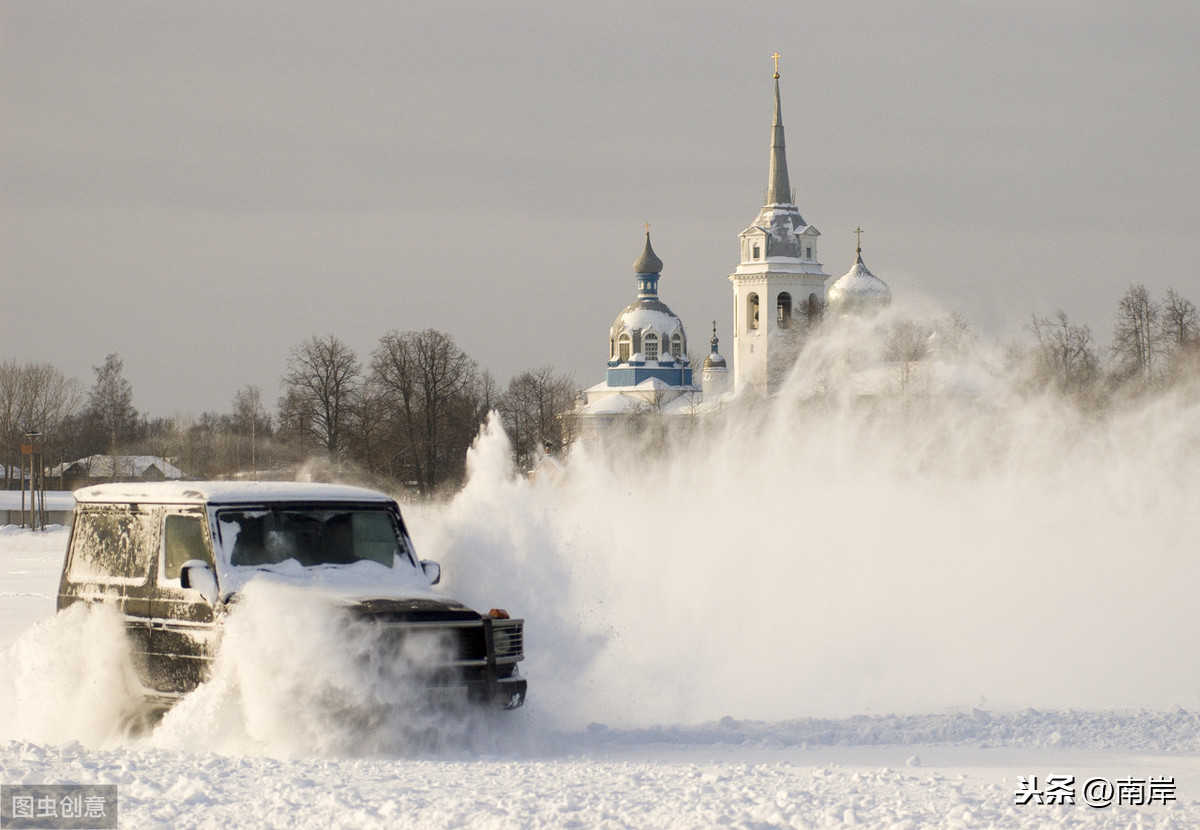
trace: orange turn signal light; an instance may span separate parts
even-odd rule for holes
[[[488,616],[498,619],[510,619],[509,613],[503,609],[493,608],[488,612]]]

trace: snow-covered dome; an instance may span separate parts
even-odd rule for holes
[[[619,338],[622,334],[632,334],[636,331],[655,334],[661,337],[665,336],[671,338],[677,333],[682,336],[684,332],[682,323],[670,308],[657,299],[651,300],[639,299],[625,308],[616,318],[611,330],[614,340]]]
[[[857,313],[878,311],[888,306],[892,298],[890,289],[885,282],[870,272],[864,264],[859,247],[856,261],[852,268],[829,287],[827,298],[827,303],[830,310],[836,313]]]

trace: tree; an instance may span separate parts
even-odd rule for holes
[[[388,410],[388,456],[391,474],[416,483],[423,494],[430,494],[442,483],[460,476],[465,466],[465,454],[480,424],[480,378],[475,361],[458,348],[450,335],[431,329],[423,331],[389,332],[380,339],[378,348],[373,352],[369,385],[383,396]]]
[[[1026,328],[1034,335],[1037,342],[1034,357],[1035,375],[1041,382],[1051,384],[1064,393],[1079,394],[1090,392],[1099,374],[1099,360],[1089,326],[1071,324],[1065,312],[1060,309],[1052,320],[1035,316]]]
[[[261,391],[257,386],[247,385],[237,391],[232,401],[233,409],[231,424],[231,430],[237,437],[248,440],[251,467],[257,477],[258,443],[260,439],[270,436],[272,428],[271,421],[263,406]]]
[[[117,455],[119,444],[137,438],[139,415],[132,403],[132,386],[123,376],[123,362],[116,353],[110,353],[102,366],[92,367],[97,377],[89,393],[85,417],[96,431],[95,440],[102,443],[112,461],[111,471],[114,479],[119,478]]]
[[[556,376],[551,366],[545,366],[535,370],[525,372],[513,378],[500,401],[499,408],[504,425],[513,446],[518,465],[524,468],[530,467],[544,445],[559,450],[563,444],[563,425],[561,416],[574,407],[576,389],[573,379],[567,376]]]
[[[931,332],[923,325],[910,320],[899,320],[889,326],[885,343],[885,354],[888,361],[892,363],[895,370],[900,393],[909,391],[915,365],[925,359],[928,353],[928,339]]]
[[[1172,289],[1168,289],[1166,300],[1162,307],[1159,319],[1160,325],[1160,335],[1171,347],[1183,346],[1200,338],[1200,319],[1195,303],[1182,297]]]
[[[282,382],[284,393],[279,404],[280,425],[287,430],[315,441],[332,456],[342,451],[343,430],[360,382],[361,365],[353,351],[333,334],[323,338],[311,337],[293,350],[288,362],[288,371]]]
[[[978,337],[971,328],[966,318],[958,312],[952,313],[933,322],[933,332],[936,336],[932,342],[931,348],[940,357],[947,359],[961,359],[972,353],[978,345]]]
[[[1159,320],[1160,333],[1167,359],[1167,373],[1173,379],[1189,374],[1194,376],[1200,373],[1200,317],[1193,302],[1181,296],[1172,289],[1168,289],[1166,300],[1163,304]]]
[[[48,461],[62,454],[64,435],[63,426],[79,411],[83,395],[78,381],[67,377],[50,363],[28,363],[20,366],[14,359],[0,363],[0,439],[3,449],[3,478],[5,488],[11,487],[20,463],[20,447],[27,432],[36,431],[43,435],[44,458]]]
[[[1153,377],[1157,357],[1161,350],[1159,339],[1161,329],[1159,321],[1160,309],[1157,303],[1153,302],[1146,287],[1142,285],[1131,285],[1120,300],[1114,326],[1112,352],[1125,376],[1148,380]]]

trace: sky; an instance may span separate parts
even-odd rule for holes
[[[1009,2],[602,3],[63,2],[4,0],[0,19],[0,359],[49,362],[89,386],[108,352],[121,355],[137,408],[154,417],[229,411],[235,391],[252,383],[274,402],[290,351],[309,336],[337,335],[367,362],[380,337],[392,330],[441,329],[503,384],[515,373],[548,365],[585,387],[603,379],[610,322],[635,295],[631,265],[641,251],[646,221],[664,268],[659,293],[687,325],[692,352],[704,351],[713,319],[729,346],[738,235],[758,213],[767,183],[774,52],[778,52],[791,181],[803,216],[822,233],[818,254],[834,279],[850,269],[859,225],[865,261],[902,302],[963,314],[984,338],[1019,339],[1029,318],[1062,309],[1108,344],[1118,298],[1134,282],[1161,298],[1169,287],[1200,303],[1194,237],[1200,214],[1200,113],[1194,85],[1200,76],[1200,6],[1187,2]]]

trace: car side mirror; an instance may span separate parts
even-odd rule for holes
[[[203,560],[193,559],[185,562],[181,567],[180,579],[182,587],[198,591],[209,604],[215,604],[219,596],[218,585],[214,574],[209,564]]]
[[[421,568],[424,574],[430,581],[431,585],[436,585],[440,582],[441,576],[440,563],[430,560],[421,560]]]

